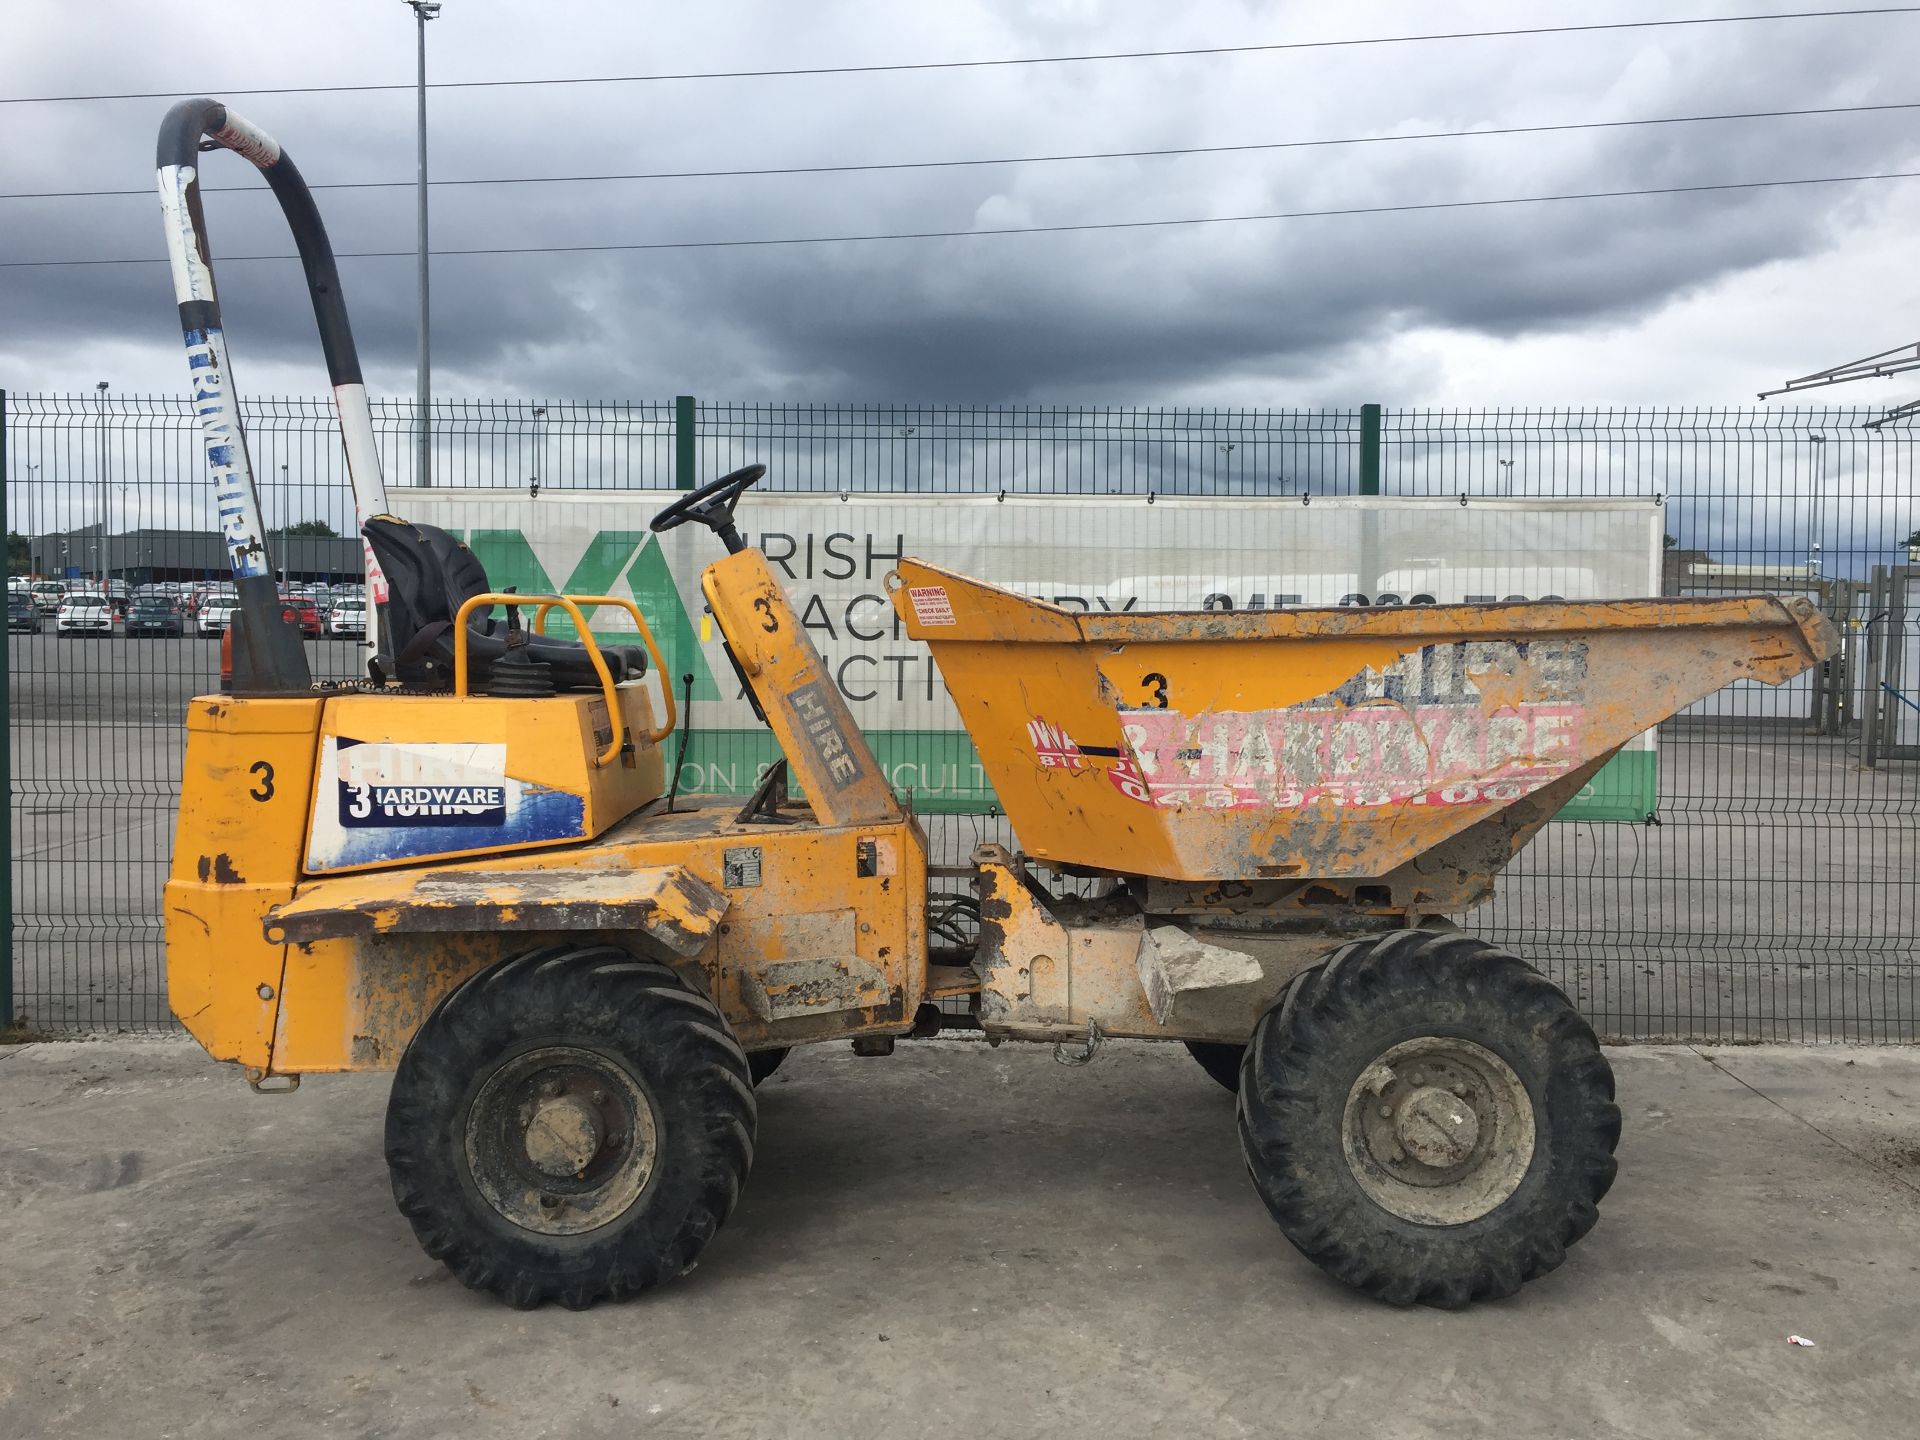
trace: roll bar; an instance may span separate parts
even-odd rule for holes
[[[161,123],[157,147],[157,178],[175,292],[193,386],[193,402],[216,495],[220,529],[239,597],[233,677],[235,694],[288,694],[310,690],[313,679],[297,624],[283,618],[253,471],[230,374],[199,187],[198,158],[202,151],[227,148],[252,163],[267,180],[289,224],[304,269],[339,419],[356,511],[356,530],[364,516],[386,512],[386,495],[362,376],[333,254],[315,203],[297,167],[278,142],[220,102],[201,97],[173,105]],[[377,654],[383,659],[390,653],[384,573],[361,535],[368,587],[376,616]]]

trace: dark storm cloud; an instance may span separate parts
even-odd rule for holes
[[[1282,404],[1290,382],[1420,327],[1512,339],[1624,322],[1755,265],[1817,254],[1877,199],[1809,188],[1139,231],[752,250],[446,258],[436,262],[434,338],[441,393],[991,401],[1030,397],[1126,401],[1262,379]],[[1034,153],[1906,99],[1881,78],[1908,72],[1920,25],[1897,18],[1343,52],[953,75],[436,93],[434,171],[443,177]],[[1911,118],[1900,113],[1196,158],[838,176],[436,190],[435,242],[448,247],[596,243],[1035,225],[1343,207],[1907,168]],[[1425,7],[1381,5],[1337,11],[1201,6],[1145,40],[1132,11],[1024,19],[1024,6],[932,8],[876,33],[860,8],[822,5],[788,35],[769,32],[764,6],[636,18],[623,7],[584,7],[567,32],[529,33],[525,9],[475,1],[433,27],[437,74],[581,73],[703,64],[1018,53],[1424,29]],[[0,271],[0,361],[10,384],[85,383],[81,357],[138,346],[170,384],[171,299],[164,266]],[[370,3],[285,7],[225,40],[204,78],[400,78],[408,58],[405,18]],[[2,189],[148,186],[159,101],[16,109]],[[242,108],[285,140],[311,179],[405,179],[412,170],[410,95],[248,98]],[[179,43],[144,6],[90,56],[67,10],[43,4],[7,83],[11,93],[179,84]],[[238,367],[322,388],[311,317],[293,265],[230,264],[218,270]],[[0,205],[7,258],[161,253],[157,205],[145,197]],[[361,260],[343,266],[361,349],[375,375],[405,386],[415,347],[411,264]],[[413,198],[400,191],[321,193],[339,250],[409,248]],[[217,255],[286,251],[285,229],[263,195],[214,195],[209,202]],[[1514,23],[1508,6],[1461,7],[1459,25]],[[214,155],[208,183],[241,183],[246,166]],[[1610,19],[1604,6],[1556,16]]]

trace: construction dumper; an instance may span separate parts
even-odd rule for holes
[[[750,798],[675,794],[666,757],[680,720],[643,612],[619,597],[499,593],[457,538],[389,514],[339,280],[311,196],[278,143],[214,101],[190,101],[168,114],[158,156],[181,321],[237,592],[230,692],[191,701],[182,800],[165,910],[170,1003],[190,1032],[262,1089],[293,1089],[302,1073],[393,1069],[385,1142],[394,1193],[424,1247],[466,1283],[524,1306],[630,1295],[689,1270],[734,1208],[754,1154],[756,1085],[797,1045],[849,1041],[864,1055],[951,1027],[1091,1051],[1109,1035],[1181,1042],[1236,1096],[1239,1139],[1257,1191],[1291,1242],[1333,1276],[1388,1301],[1449,1306],[1506,1294],[1555,1267],[1598,1217],[1621,1121],[1596,1035],[1562,992],[1516,957],[1456,928],[1520,847],[1629,739],[1737,678],[1780,683],[1833,653],[1834,632],[1806,602],[1764,596],[1222,614],[1074,614],[915,560],[903,560],[888,585],[907,634],[931,647],[1020,847],[982,846],[963,869],[930,867],[924,829],[891,788],[765,556],[742,540],[733,511],[766,468],[753,464],[675,499],[652,527],[707,526],[725,549],[700,580],[729,655],[783,754]],[[230,378],[197,188],[201,147],[233,149],[259,167],[285,209],[305,263],[366,542],[377,648],[365,681],[315,685],[294,617],[280,606]],[[622,650],[593,637],[590,612],[624,609],[641,644]],[[544,633],[554,611],[572,618],[577,641]]]

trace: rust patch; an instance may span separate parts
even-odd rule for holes
[[[450,869],[384,879],[349,877],[319,882],[295,900],[268,913],[264,923],[269,941],[300,943],[326,939],[412,933],[469,933],[482,930],[597,931],[640,932],[673,954],[691,957],[705,947],[729,901],[726,895],[679,866],[657,870],[584,874],[565,870],[511,872]]]
[[[235,869],[228,854],[222,852],[210,857],[203,855],[199,857],[196,868],[199,879],[202,883],[213,883],[223,885],[244,885],[244,879]]]

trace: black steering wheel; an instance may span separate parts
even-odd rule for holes
[[[659,511],[650,521],[650,529],[656,533],[671,530],[691,521],[705,525],[716,533],[732,554],[747,547],[733,523],[734,508],[744,491],[766,475],[767,465],[756,463],[741,468],[694,490]]]

